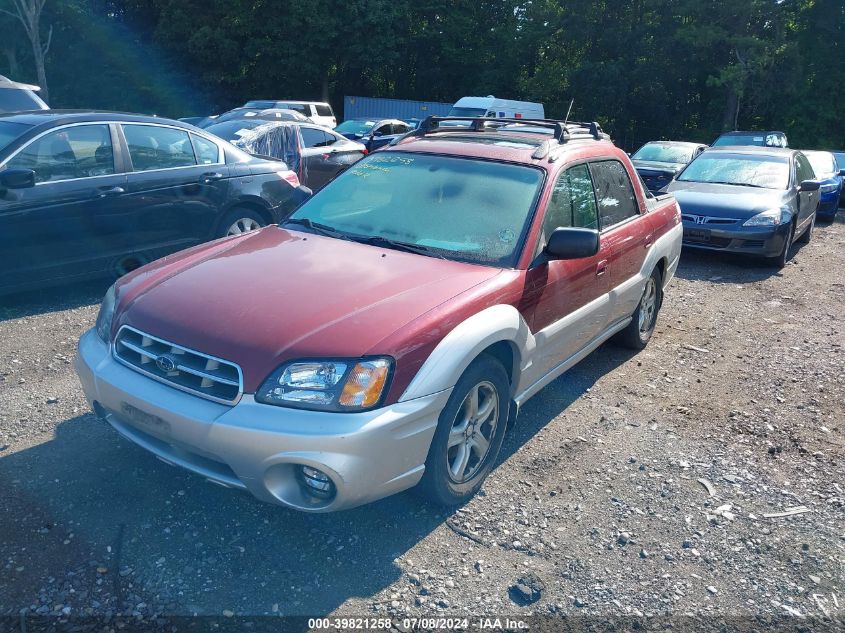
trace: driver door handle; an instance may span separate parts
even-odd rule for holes
[[[602,260],[597,263],[596,272],[596,276],[600,276],[604,275],[607,271],[608,267],[608,260]]]
[[[95,196],[97,198],[103,198],[116,196],[125,193],[125,188],[118,186],[109,187],[97,188]]]
[[[224,174],[217,172],[209,172],[202,174],[199,181],[203,184],[208,184],[224,179]]]

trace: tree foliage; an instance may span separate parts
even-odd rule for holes
[[[328,98],[340,112],[344,94],[450,101],[465,95],[488,95],[542,101],[549,116],[563,117],[574,98],[573,119],[599,120],[622,146],[631,148],[647,140],[665,138],[711,141],[723,128],[784,129],[795,147],[845,147],[845,100],[841,99],[845,68],[845,4],[840,0],[545,0],[275,0],[49,0],[43,20],[56,30],[47,63],[54,106],[126,109],[177,116],[218,112],[253,98]],[[34,73],[31,55],[18,35],[5,41],[0,73],[14,61],[29,79]]]

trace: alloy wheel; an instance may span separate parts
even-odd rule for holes
[[[658,299],[657,286],[654,277],[649,277],[647,280],[640,306],[639,321],[639,331],[646,334],[653,326],[656,315],[657,307],[657,297]]]
[[[226,233],[227,236],[239,235],[248,232],[261,228],[261,225],[254,219],[249,217],[245,217],[237,220],[230,226]]]
[[[499,416],[499,397],[495,386],[486,380],[475,385],[467,394],[459,410],[450,432],[447,445],[447,461],[450,478],[457,483],[462,483],[472,479],[482,466],[489,452],[494,437]]]

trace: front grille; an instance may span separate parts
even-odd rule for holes
[[[700,216],[689,214],[682,214],[682,220],[687,223],[701,225],[729,225],[739,223],[739,219],[724,218],[718,217]]]
[[[237,402],[243,392],[243,383],[241,370],[236,364],[183,347],[146,334],[128,326],[123,326],[118,333],[113,352],[116,359],[135,370],[159,381],[184,391],[189,392],[220,403],[233,404]]]

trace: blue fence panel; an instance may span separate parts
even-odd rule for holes
[[[344,96],[344,119],[362,118],[366,117],[407,119],[412,118],[424,118],[431,115],[446,116],[452,107],[452,103],[447,103],[353,96]]]

